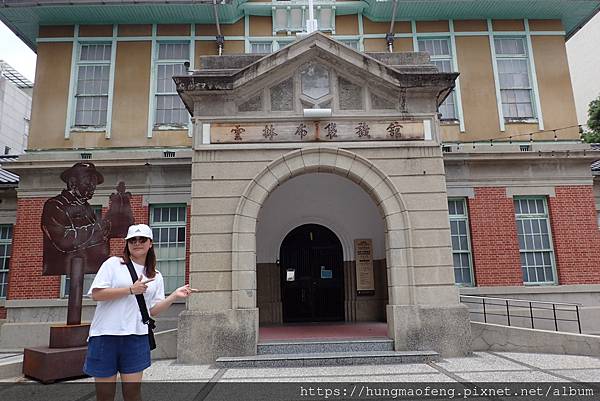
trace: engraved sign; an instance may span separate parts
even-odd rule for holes
[[[356,276],[357,293],[366,292],[371,292],[375,290],[373,268],[373,262],[372,239],[356,239],[354,242],[355,254]]]
[[[289,121],[216,123],[211,124],[210,137],[211,143],[231,143],[300,142],[387,141],[412,141],[425,139],[425,123],[430,120],[409,120],[397,119],[395,120],[353,120]]]

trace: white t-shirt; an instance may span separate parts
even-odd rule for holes
[[[148,334],[148,326],[142,322],[141,313],[135,295],[128,295],[114,300],[106,301],[98,301],[88,337],[104,335],[129,335],[133,334],[140,335]],[[128,288],[132,286],[133,282],[127,266],[121,263],[123,258],[113,256],[106,260],[99,269],[88,292],[90,297],[94,288]],[[155,280],[147,284],[148,287],[144,295],[148,311],[161,300],[165,299],[163,278],[160,272],[156,271]],[[143,275],[144,267],[134,262],[133,264],[138,276]],[[142,281],[148,279],[144,274]]]

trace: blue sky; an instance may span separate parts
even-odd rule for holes
[[[0,59],[6,61],[15,69],[27,78],[33,82],[35,75],[36,54],[30,49],[2,23],[0,21]]]

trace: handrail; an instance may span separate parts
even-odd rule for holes
[[[479,311],[469,310],[470,313],[474,314],[483,315],[484,323],[488,323],[488,316],[501,316],[506,317],[506,325],[509,326],[514,326],[514,318],[528,318],[532,329],[535,329],[535,319],[554,321],[554,327],[555,331],[559,331],[558,322],[577,322],[578,328],[578,332],[582,334],[579,308],[584,305],[577,303],[568,303],[541,301],[509,298],[489,297],[477,295],[460,295],[460,301],[466,304],[473,304],[482,306],[483,312]],[[552,310],[553,318],[534,315],[534,310]],[[557,317],[557,311],[562,312],[571,312],[576,314],[576,319],[571,319],[561,318]],[[511,308],[518,308],[527,309],[530,314],[518,314],[512,313],[513,320],[513,324],[511,325]],[[551,308],[540,306],[534,306],[534,304],[552,305]],[[556,308],[560,306],[574,307],[574,309],[568,309]],[[511,304],[511,302],[517,302],[527,304],[525,305],[519,305]],[[500,301],[502,303],[487,302],[485,300]],[[490,307],[500,307],[496,309],[491,309],[495,312],[489,312]],[[496,313],[504,309],[506,313]],[[474,300],[467,300],[462,298],[470,298]],[[475,300],[481,300],[481,302],[473,301]]]
[[[553,302],[547,301],[528,300],[524,299],[503,298],[495,297],[491,297],[479,295],[460,295],[461,298],[465,297],[476,298],[496,299],[498,300],[505,301],[507,300],[512,301],[529,302],[545,304],[559,305],[582,306],[584,304],[576,303]]]

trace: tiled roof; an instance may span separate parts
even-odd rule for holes
[[[23,89],[28,88],[33,88],[33,83],[26,78],[6,62],[0,59],[0,71],[3,77],[4,77],[10,81],[14,84],[19,88]]]
[[[591,168],[592,172],[600,172],[600,160],[597,161],[591,164]],[[591,149],[596,151],[600,150],[600,143],[595,143],[597,144],[591,144]]]
[[[19,176],[4,169],[0,167],[0,185],[12,185],[16,186],[19,182]],[[0,164],[4,162],[10,162],[18,160],[18,156],[12,155],[0,155]]]

